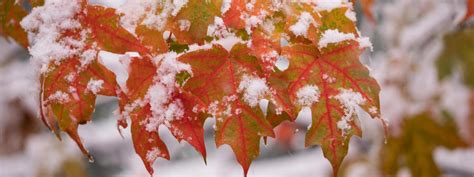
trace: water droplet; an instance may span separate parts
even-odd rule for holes
[[[95,161],[93,157],[89,155],[88,159],[89,163],[94,163],[94,161]]]

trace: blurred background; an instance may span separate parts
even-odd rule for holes
[[[367,20],[360,5],[356,6],[359,28],[364,36],[370,37],[374,50],[365,52],[361,59],[371,70],[372,76],[376,78],[381,86],[381,112],[383,117],[389,120],[389,133],[386,137],[379,122],[360,112],[364,138],[352,137],[348,155],[341,168],[340,176],[355,177],[474,177],[474,18],[464,19],[467,9],[465,0],[377,0],[372,9],[376,21]],[[17,44],[0,37],[0,177],[148,177],[149,175],[133,149],[129,128],[123,131],[123,139],[117,131],[116,122],[117,116],[112,113],[118,108],[116,99],[99,96],[93,123],[81,126],[79,131],[86,146],[97,161],[89,163],[69,137],[60,141],[38,120],[38,91],[37,78],[30,64],[28,52]],[[320,147],[304,148],[304,135],[310,119],[302,118],[293,123],[284,123],[276,129],[277,137],[261,147],[261,156],[251,165],[248,177],[332,177],[331,165],[323,156]],[[168,161],[160,159],[154,165],[156,177],[243,177],[242,171],[229,147],[215,148],[211,119],[205,123],[205,138],[208,151],[207,166],[196,151],[186,143],[178,143],[166,128],[161,128],[160,134],[168,146],[172,160]],[[124,0],[91,0],[93,2],[117,8]]]

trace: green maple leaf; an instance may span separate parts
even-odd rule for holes
[[[409,168],[412,176],[427,177],[434,177],[441,176],[441,172],[434,160],[433,151],[438,147],[444,147],[450,149],[461,147],[466,147],[467,145],[457,133],[457,130],[454,122],[448,118],[442,119],[443,123],[435,121],[430,114],[426,113],[405,119],[402,126],[402,132],[400,136],[392,136],[387,140],[388,144],[385,145],[380,153],[383,164],[381,166],[383,172],[388,175],[395,175],[401,167],[405,166]]]

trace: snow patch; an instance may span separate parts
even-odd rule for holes
[[[326,45],[333,43],[338,43],[347,40],[355,40],[355,35],[351,33],[347,33],[339,32],[338,28],[334,30],[330,29],[325,31],[324,31],[319,42],[318,43],[318,47],[320,48],[324,48],[328,46]]]
[[[232,0],[223,0],[221,8],[221,14],[225,14],[230,8],[231,6]]]
[[[161,152],[157,147],[153,147],[155,148],[152,148],[152,150],[149,150],[146,155],[146,160],[151,163],[155,161],[159,156],[160,158],[160,154]]]
[[[252,76],[244,75],[239,85],[238,91],[243,93],[243,99],[249,106],[254,107],[258,104],[260,99],[261,99],[269,93],[269,88],[266,83],[266,81],[264,78],[260,78]]]
[[[215,18],[214,16],[214,23],[209,25],[208,27],[207,34],[209,36],[214,36],[220,38],[222,38],[230,35],[231,34],[227,28],[226,27],[222,18],[216,16]]]
[[[358,21],[357,20],[356,15],[354,11],[352,9],[348,8],[345,13],[345,16],[350,20],[354,22]]]
[[[58,101],[60,103],[65,103],[69,101],[70,99],[69,95],[67,93],[60,91],[56,91],[56,92],[48,97],[48,101]]]
[[[173,0],[173,4],[175,8],[173,10],[171,13],[174,17],[175,16],[178,14],[182,7],[184,7],[188,2],[188,0]]]
[[[342,106],[344,110],[344,114],[340,121],[337,122],[337,127],[344,133],[352,127],[349,123],[349,122],[353,121],[353,118],[356,114],[356,108],[365,103],[366,101],[359,92],[355,92],[351,89],[339,89],[339,92],[340,91],[338,95],[334,96],[335,99],[339,101]]]
[[[96,94],[102,89],[104,82],[103,80],[96,80],[93,79],[89,80],[89,81],[87,85],[87,89],[93,93]]]
[[[152,116],[146,126],[146,131],[157,131],[158,127],[163,124],[170,128],[170,121],[174,120],[178,120],[182,118],[184,114],[183,105],[180,99],[173,99],[172,95],[176,93],[179,86],[176,81],[175,75],[181,72],[187,72],[192,75],[191,66],[187,64],[182,63],[176,60],[177,56],[176,52],[169,52],[169,53],[157,56],[153,59],[155,63],[160,64],[154,79],[154,84],[149,88],[145,97],[145,101],[146,101],[150,104]]]
[[[29,51],[32,56],[32,58],[41,68],[41,72],[46,72],[50,62],[56,62],[57,65],[61,60],[82,54],[85,44],[84,42],[86,38],[87,32],[86,30],[82,31],[79,38],[63,37],[61,34],[68,30],[76,30],[81,28],[81,23],[74,18],[81,9],[80,1],[76,0],[69,1],[55,0],[47,0],[44,5],[33,9],[30,14],[23,19],[20,23],[28,34],[30,44]]]
[[[306,85],[298,90],[296,94],[297,98],[296,103],[301,106],[305,106],[308,107],[315,103],[319,101],[320,93],[320,91],[318,87],[314,85]]]
[[[293,25],[289,27],[290,31],[291,31],[297,36],[302,36],[306,37],[307,35],[308,28],[309,28],[311,24],[315,24],[313,17],[307,12],[303,12],[299,17],[298,21]]]
[[[179,20],[178,22],[180,31],[188,31],[191,25],[191,22],[188,20]]]
[[[314,0],[314,1],[316,4],[316,9],[319,10],[323,10],[330,11],[334,9],[343,7],[343,3],[347,3],[347,0]]]
[[[373,52],[373,46],[369,38],[367,37],[360,37],[356,39],[359,44],[359,48],[362,49],[369,48],[371,52],[372,50]]]

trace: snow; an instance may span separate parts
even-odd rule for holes
[[[324,31],[319,42],[318,43],[319,48],[324,48],[328,46],[326,45],[333,43],[338,43],[347,40],[355,40],[355,38],[354,34],[350,33],[345,33],[341,32],[337,29],[331,29]]]
[[[259,100],[266,96],[269,92],[269,88],[266,83],[266,80],[263,78],[259,78],[254,76],[244,75],[241,80],[238,89],[239,92],[243,92],[243,99],[249,106],[254,107],[259,103]]]
[[[371,43],[369,38],[367,37],[360,37],[355,40],[357,40],[359,44],[359,47],[360,49],[369,48],[371,52],[372,50],[373,52],[373,48],[372,43]]]
[[[177,13],[180,9],[175,8],[175,5],[185,5],[181,3],[185,1],[177,1],[172,5],[170,1],[152,0],[127,0],[117,9],[116,13],[121,15],[120,22],[122,27],[123,27],[128,31],[133,34],[135,34],[135,30],[138,25],[144,25],[152,29],[163,30],[167,22],[167,19],[172,11]]]
[[[350,20],[354,22],[355,22],[357,21],[356,14],[352,9],[348,8],[345,13],[345,16]]]
[[[188,0],[173,0],[173,4],[175,8],[173,10],[171,13],[173,16],[176,16],[179,12],[181,9],[182,8],[188,3]]]
[[[232,35],[226,27],[222,18],[216,16],[215,18],[214,16],[214,23],[209,25],[207,31],[207,35],[209,36],[213,36],[221,38],[226,37],[230,35]]]
[[[92,62],[94,60],[95,60],[98,54],[98,51],[95,49],[89,49],[85,51],[84,51],[81,56],[81,65],[82,67],[86,66]]]
[[[268,14],[268,12],[263,10],[262,10],[256,15],[257,16],[248,14],[245,12],[241,14],[240,18],[244,20],[245,24],[245,29],[249,35],[250,34],[252,33],[252,28],[256,27],[264,22],[264,20]],[[251,3],[247,3],[247,9],[249,9],[253,8],[253,5]]]
[[[344,132],[348,131],[351,127],[351,126],[348,121],[349,120],[343,119],[342,119],[338,121],[337,124],[337,128],[343,131]]]
[[[161,152],[159,151],[161,150],[156,147],[152,148],[154,149],[149,150],[146,154],[146,161],[150,162],[151,163],[155,161],[160,155]]]
[[[319,101],[320,93],[320,92],[319,88],[315,85],[306,85],[298,90],[296,94],[297,99],[296,102],[298,105],[302,106],[306,106],[308,107],[315,103]]]
[[[221,14],[225,14],[230,8],[231,6],[232,0],[223,0],[221,8]]]
[[[104,82],[103,80],[96,80],[93,79],[89,80],[89,81],[87,85],[87,89],[91,91],[92,93],[97,94],[102,89]]]
[[[177,92],[178,85],[175,78],[176,74],[182,72],[186,72],[192,75],[191,66],[187,64],[182,63],[176,60],[178,55],[174,52],[171,52],[157,56],[153,59],[156,64],[159,64],[156,75],[155,74],[153,85],[149,88],[145,97],[145,101],[150,104],[152,116],[146,126],[146,130],[151,132],[153,131],[157,131],[159,126],[163,124],[170,128],[170,121],[177,120],[181,119],[184,114],[183,105],[180,99],[173,99],[172,95]]]
[[[260,55],[261,60],[265,61],[263,62],[270,64],[266,66],[267,69],[272,70],[273,70],[274,67],[279,56],[278,52],[276,50],[272,50],[270,51],[269,51],[265,53]]]
[[[308,29],[309,28],[311,24],[315,24],[314,20],[310,13],[306,12],[302,12],[297,22],[293,25],[289,27],[289,30],[293,32],[296,36],[305,36],[306,38]]]
[[[365,104],[366,101],[359,92],[355,92],[351,89],[345,89],[341,88],[343,89],[339,89],[339,94],[333,97],[337,100],[338,100],[344,110],[344,114],[340,121],[337,122],[337,127],[344,133],[349,129],[351,128],[349,122],[353,120],[353,117],[355,117],[357,112],[356,111],[357,107],[358,107],[363,104]]]
[[[81,28],[80,22],[74,19],[75,15],[79,12],[81,8],[79,0],[66,1],[56,0],[46,0],[44,6],[37,7],[32,10],[30,14],[23,19],[20,24],[28,34],[28,38],[30,42],[29,52],[32,56],[32,58],[35,62],[41,68],[41,72],[47,72],[47,65],[51,62],[58,62],[64,59],[81,54],[85,44],[84,43],[87,33],[87,32],[83,30],[79,39],[67,38],[61,38],[61,34],[66,30],[73,30]]]
[[[323,10],[330,11],[337,8],[343,7],[343,4],[348,2],[346,1],[348,0],[314,0],[314,1],[316,4],[316,8],[319,10]]]
[[[56,101],[60,103],[65,103],[69,101],[70,99],[69,95],[67,93],[60,91],[56,91],[56,92],[50,95],[47,100],[50,101]]]
[[[191,22],[188,20],[179,20],[178,22],[180,31],[188,31],[191,25]]]

